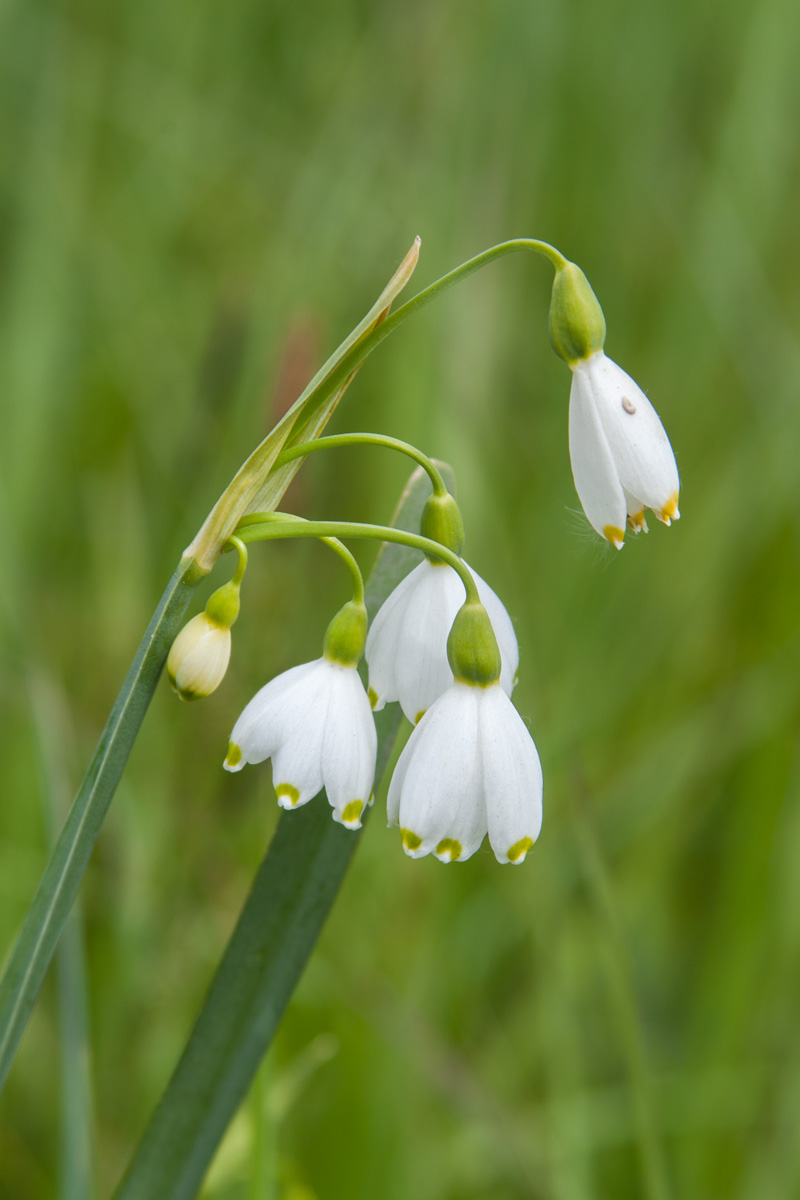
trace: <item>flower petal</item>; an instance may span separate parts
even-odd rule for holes
[[[456,613],[463,602],[464,588],[456,573],[448,566],[435,566],[426,560],[420,567],[416,586],[407,601],[399,634],[396,655],[395,677],[398,699],[405,714],[412,723],[416,723],[427,710],[452,685],[453,677],[447,657],[447,639]]]
[[[174,689],[185,699],[200,698],[211,694],[218,686],[226,672],[231,652],[231,633],[229,628],[224,628],[209,622],[209,628],[194,643],[184,655],[175,674]]]
[[[270,757],[284,738],[287,724],[295,720],[298,708],[302,709],[307,688],[315,689],[315,670],[320,659],[295,667],[277,676],[257,692],[236,721],[231,736],[231,746],[240,751],[234,762],[226,761],[226,770],[240,770],[246,763],[257,764]]]
[[[542,822],[542,771],[535,745],[526,725],[502,689],[495,687],[483,691],[480,715],[480,734],[484,790],[490,843],[498,861],[520,863],[539,835]]]
[[[627,515],[624,495],[617,468],[596,407],[591,378],[587,370],[587,363],[596,357],[577,364],[573,369],[569,411],[569,444],[573,478],[578,495],[587,518],[596,531],[621,548]]]
[[[378,612],[367,637],[366,656],[369,667],[370,700],[377,711],[387,702],[399,700],[406,716],[414,723],[454,681],[447,657],[447,638],[456,615],[464,600],[463,583],[451,568],[424,560],[401,582]],[[519,658],[516,637],[511,619],[501,601],[485,581],[470,568],[498,639],[502,662],[501,683],[509,695],[513,689]]]
[[[339,666],[332,678],[331,698],[325,730],[322,752],[322,766],[323,780],[329,801],[334,810],[334,819],[350,828],[360,828],[361,814],[367,807],[373,786],[377,745],[377,737],[371,707],[357,670],[353,667]]]
[[[273,782],[281,807],[288,808],[300,806],[312,798],[323,788],[323,776],[322,761],[325,731],[332,698],[331,673],[338,668],[323,657],[313,664],[315,669],[299,687],[285,697],[286,712],[281,741],[272,755]]]
[[[595,403],[622,486],[641,503],[640,507],[649,507],[659,514],[670,509],[670,517],[677,509],[679,478],[673,451],[661,421],[646,395],[630,376],[600,351],[575,370],[588,379]]]
[[[369,688],[371,705],[377,711],[383,708],[386,702],[397,699],[397,688],[395,674],[400,632],[407,603],[417,584],[423,563],[414,568],[397,586],[382,605],[372,622],[368,632],[365,651],[365,657],[369,667]]]
[[[390,786],[388,806],[390,823],[400,824],[405,852],[415,858],[437,851],[444,860],[465,857],[465,850],[474,851],[477,831],[483,827],[480,766],[478,752],[478,712],[479,690],[455,682],[430,708],[413,732],[400,758]],[[459,840],[466,835],[471,840],[468,848]]]
[[[501,653],[501,670],[500,683],[506,694],[510,696],[515,685],[519,663],[519,650],[513,623],[503,603],[487,583],[470,567],[476,583],[481,601],[488,613]]]

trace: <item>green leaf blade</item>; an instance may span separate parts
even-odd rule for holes
[[[182,1056],[115,1196],[115,1200],[189,1200],[194,1197],[226,1128],[244,1098],[315,945],[362,834],[346,830],[333,821],[324,792],[299,810],[283,813]],[[367,604],[371,617],[418,559],[416,552],[384,544],[367,584]],[[418,528],[420,512],[431,490],[429,479],[420,469],[414,473],[391,523],[399,527]],[[376,780],[381,779],[394,746],[401,721],[400,707],[394,704],[377,715],[378,745]],[[449,487],[453,474],[446,468]]]
[[[0,983],[0,1084],[2,1088],[62,931],[134,741],[153,694],[170,647],[181,624],[196,584],[185,580],[185,563],[180,564],[163,593],[111,712],[85,776],[48,863]]]

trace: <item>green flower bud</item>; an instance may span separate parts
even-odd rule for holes
[[[459,507],[453,496],[449,492],[442,495],[432,494],[428,499],[423,509],[420,528],[422,536],[438,542],[460,557],[464,547],[464,530],[463,521]],[[437,565],[444,565],[443,560],[430,555],[428,560]]]
[[[448,660],[456,681],[479,687],[487,687],[498,682],[501,674],[501,656],[496,637],[487,613],[482,603],[466,601],[458,612],[450,632],[447,645]]]
[[[556,353],[570,365],[586,359],[596,352],[603,349],[606,331],[605,319],[598,301],[584,273],[576,264],[568,262],[556,271],[552,292],[549,319],[550,341]]]
[[[364,652],[367,630],[367,613],[364,605],[355,601],[349,601],[332,619],[326,631],[323,647],[324,657],[330,661],[346,666],[355,666],[360,660]]]

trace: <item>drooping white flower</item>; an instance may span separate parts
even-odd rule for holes
[[[404,713],[415,724],[454,680],[447,656],[447,639],[456,614],[464,601],[464,587],[456,572],[446,565],[435,564],[426,559],[407,575],[388,597],[371,624],[366,643],[366,659],[369,666],[370,700],[377,711],[388,702],[399,700]],[[490,587],[472,570],[481,600],[489,615],[500,649],[502,662],[500,683],[509,696],[515,683],[519,657],[517,642],[512,622],[503,604]]]
[[[167,662],[167,673],[171,686],[181,699],[186,701],[204,698],[214,692],[226,673],[231,653],[231,629],[216,622],[204,612],[193,617],[180,632],[170,650]]]
[[[351,829],[360,828],[362,812],[370,801],[374,779],[377,739],[370,705],[354,663],[347,665],[324,657],[291,669],[272,680],[255,695],[236,722],[224,766],[230,771],[238,771],[247,763],[259,763],[271,757],[274,784],[280,806],[289,809],[303,805],[325,787],[335,820]]]
[[[585,358],[569,364],[573,372],[569,414],[569,446],[575,487],[588,520],[596,530],[618,548],[622,547],[627,522],[634,531],[647,530],[644,511],[648,507],[667,525],[678,518],[679,477],[673,451],[658,415],[639,386],[600,349]]]
[[[414,859],[433,852],[441,861],[464,861],[479,848],[486,832],[499,863],[521,863],[539,835],[542,821],[542,773],[537,751],[529,731],[501,686],[476,687],[457,680],[433,703],[414,730],[398,762],[390,786],[388,798],[388,824],[400,826],[404,851]]]

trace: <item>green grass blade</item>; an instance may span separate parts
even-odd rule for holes
[[[2,1088],[82,878],[107,811],[152,696],[172,641],[179,628],[196,585],[184,581],[184,564],[180,565],[165,589],[116,700],[87,771],[49,861],[0,984],[0,1086]]]
[[[333,821],[324,794],[297,811],[283,814],[180,1061],[115,1196],[117,1200],[188,1200],[196,1195],[220,1139],[246,1093],[319,936],[361,835],[344,829]],[[383,546],[367,586],[367,605],[371,616],[420,556],[406,548]],[[427,476],[420,470],[415,473],[392,520],[395,525],[417,529],[422,506],[431,489]],[[381,779],[401,724],[398,705],[377,714],[378,744],[377,779]]]

